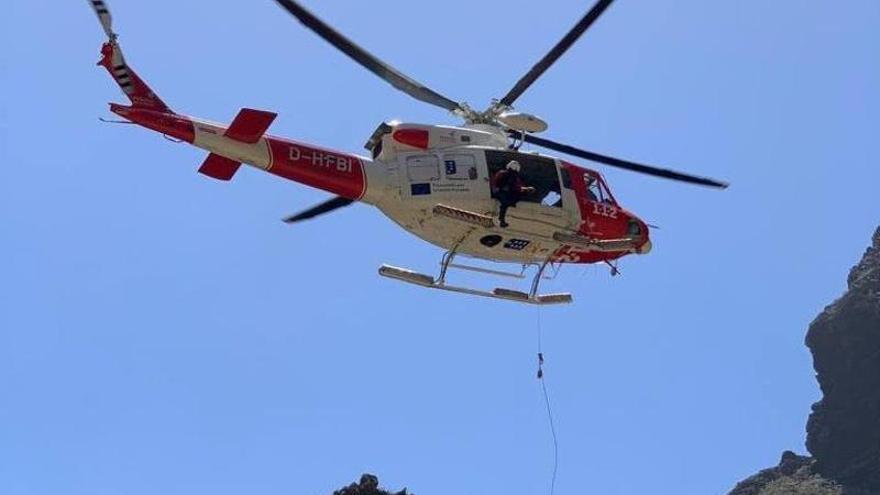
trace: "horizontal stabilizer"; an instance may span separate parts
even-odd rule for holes
[[[250,144],[257,143],[277,116],[276,113],[244,108],[238,114],[225,132],[225,136],[238,141]]]
[[[241,164],[241,163],[211,152],[208,156],[198,171],[205,175],[219,180],[228,181],[234,176]]]

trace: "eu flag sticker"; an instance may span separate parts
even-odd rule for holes
[[[430,183],[415,183],[411,185],[411,196],[426,195],[431,195],[431,188]]]

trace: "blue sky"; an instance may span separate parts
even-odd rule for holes
[[[86,2],[33,1],[9,4],[4,15],[0,123],[0,490],[3,494],[327,494],[369,470],[390,487],[408,486],[417,493],[547,493],[553,452],[535,370],[536,308],[417,289],[377,277],[376,268],[384,262],[431,271],[441,252],[402,231],[375,210],[359,205],[292,228],[278,219],[324,199],[326,194],[247,168],[228,185],[196,174],[204,153],[134,127],[102,124],[107,102],[125,99],[96,62],[103,35]],[[557,493],[726,493],[738,479],[777,462],[782,449],[803,450],[805,420],[818,393],[803,336],[810,320],[845,289],[846,272],[861,254],[880,218],[877,133],[880,128],[880,4],[874,1],[618,1],[574,48],[517,102],[551,122],[547,137],[603,152],[727,179],[733,187],[717,192],[604,169],[618,200],[662,229],[654,233],[654,253],[622,263],[623,276],[611,280],[604,268],[568,267],[548,289],[572,289],[576,305],[542,309],[546,371],[561,441]],[[456,123],[451,117],[394,91],[290,19],[272,2],[114,1],[110,4],[128,61],[176,111],[219,121],[230,120],[242,105],[279,112],[271,132],[357,153],[380,120]],[[360,2],[308,1],[308,7],[392,64],[445,94],[480,107],[504,93],[582,14],[589,2],[464,1],[418,4],[401,0]]]

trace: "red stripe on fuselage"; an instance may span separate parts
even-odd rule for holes
[[[350,199],[360,199],[364,194],[366,187],[364,164],[359,157],[275,137],[267,137],[271,156],[271,163],[268,171],[273,174],[331,192]]]

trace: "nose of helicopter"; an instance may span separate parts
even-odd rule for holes
[[[650,239],[650,230],[647,224],[637,217],[633,215],[629,219],[628,233],[632,236],[640,239],[640,244],[636,247],[635,252],[639,254],[648,254],[652,249],[652,243]]]

